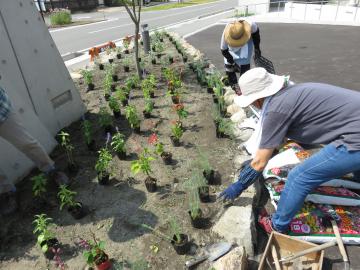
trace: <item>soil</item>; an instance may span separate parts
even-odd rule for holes
[[[177,116],[172,110],[172,99],[166,96],[166,82],[161,79],[161,64],[145,66],[160,80],[156,91],[155,106],[150,119],[144,119],[140,114],[145,103],[140,89],[133,90],[128,103],[136,105],[141,118],[141,134],[134,134],[125,118],[114,119],[114,127],[118,127],[119,131],[126,136],[128,159],[122,160],[113,152],[113,176],[108,186],[98,185],[97,174],[94,168],[98,153],[88,150],[82,133],[80,121],[74,123],[65,129],[71,136],[71,141],[74,146],[74,158],[79,167],[78,173],[72,177],[71,189],[77,192],[76,200],[87,206],[89,214],[77,221],[66,211],[59,211],[56,186],[50,183],[46,199],[48,203],[46,207],[34,203],[30,178],[40,172],[34,170],[17,186],[20,200],[19,212],[9,217],[0,219],[0,269],[56,269],[53,261],[46,260],[36,243],[36,238],[32,232],[34,215],[44,213],[51,217],[56,226],[52,229],[62,246],[61,257],[69,269],[80,270],[85,268],[86,264],[82,254],[83,250],[77,244],[79,238],[91,240],[91,232],[95,233],[97,238],[105,242],[105,251],[115,264],[146,260],[152,269],[172,270],[183,269],[185,261],[191,258],[191,254],[199,254],[201,247],[219,240],[210,231],[211,224],[215,223],[224,210],[222,204],[214,203],[215,196],[224,186],[210,186],[210,196],[213,200],[208,203],[201,203],[201,209],[211,221],[208,229],[196,229],[192,227],[188,211],[188,196],[181,184],[190,177],[193,167],[191,162],[197,158],[197,146],[207,153],[212,166],[222,177],[221,182],[226,186],[232,181],[233,165],[232,161],[236,148],[236,143],[226,138],[217,139],[212,115],[213,100],[206,88],[199,85],[193,72],[186,67],[183,78],[185,92],[182,96],[182,102],[189,113],[188,118],[183,121],[185,131],[179,147],[174,147],[170,141],[171,123]],[[172,152],[173,160],[172,165],[165,165],[160,157],[152,162],[152,176],[157,179],[158,190],[154,193],[147,193],[144,181],[146,176],[141,174],[134,176],[130,170],[131,162],[136,159],[144,147],[149,147],[147,139],[155,130],[166,151]],[[98,149],[106,144],[106,136],[97,121],[99,109],[99,103],[106,104],[102,89],[103,71],[96,69],[94,76],[95,90],[86,93],[87,86],[82,79],[75,81],[87,109],[86,118],[93,123],[94,138]],[[183,233],[189,236],[191,244],[190,255],[178,255],[169,241],[161,239],[140,225],[147,224],[170,236],[174,233],[169,230],[168,219],[176,217]],[[180,55],[166,37],[164,41],[167,47],[166,51],[174,56],[174,64],[168,66],[184,69],[184,64]],[[66,155],[58,146],[51,155],[60,169],[65,169],[67,165]],[[118,59],[113,60],[119,64],[117,72],[120,85],[125,78],[135,72],[133,64],[129,73],[122,72],[123,67]],[[210,263],[204,262],[197,269],[210,269]]]

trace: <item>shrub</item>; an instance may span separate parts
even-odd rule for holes
[[[50,19],[51,25],[63,25],[70,24],[72,21],[72,19],[70,11],[66,9],[60,9],[52,12],[51,16],[50,14]]]

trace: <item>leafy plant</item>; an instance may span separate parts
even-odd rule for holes
[[[160,54],[161,53],[163,52],[165,48],[164,47],[163,43],[161,42],[157,42],[153,45],[155,46],[155,51]]]
[[[56,236],[48,229],[53,226],[55,225],[52,223],[52,218],[48,218],[46,214],[38,214],[40,215],[35,215],[35,219],[33,223],[35,227],[33,231],[33,234],[37,235],[37,243],[41,246],[42,252],[44,252],[45,253],[48,249],[49,248],[46,242],[47,241],[54,238]],[[40,245],[43,244],[42,246]]]
[[[228,119],[220,118],[219,122],[218,123],[218,131],[222,133],[231,137],[235,136],[234,135],[234,126],[230,119]]]
[[[205,152],[201,151],[201,150],[198,146],[197,151],[198,149],[198,158],[196,159],[196,163],[200,169],[204,171],[205,173],[209,174],[213,169],[209,161],[208,156]]]
[[[69,164],[75,164],[75,162],[73,156],[73,150],[74,148],[72,144],[71,143],[70,138],[70,134],[63,131],[61,131],[58,135],[60,138],[60,144],[65,150],[68,160]]]
[[[188,196],[189,194],[189,202],[190,216],[191,214],[192,219],[196,219],[200,214],[200,201],[199,194],[197,189],[192,189],[191,191],[190,189]]]
[[[128,88],[132,89],[130,88],[136,88],[138,85],[140,81],[140,79],[138,75],[133,75],[129,77],[125,80],[125,84]]]
[[[116,71],[117,65],[113,63],[114,64],[110,64],[106,65],[105,69],[106,73],[106,74],[111,76],[116,74],[115,69]]]
[[[111,126],[113,122],[112,117],[109,112],[107,108],[107,107],[104,106],[100,108],[99,113],[99,122],[100,126],[105,127]]]
[[[175,104],[174,106],[173,104],[173,109],[174,109],[178,116],[178,120],[181,121],[183,119],[187,118],[188,114],[188,111],[186,111],[183,104]]]
[[[152,112],[154,108],[154,104],[150,99],[146,99],[145,102],[145,106],[144,111],[148,113],[151,113]]]
[[[125,135],[124,135],[119,132],[117,132],[112,138],[111,145],[112,149],[117,153],[125,153],[126,151],[125,145],[126,143],[125,139]]]
[[[99,155],[98,159],[95,165],[95,169],[98,174],[100,177],[101,179],[105,174],[110,173],[111,173],[111,166],[112,156],[109,150],[105,147],[103,148],[102,148],[98,151]]]
[[[104,94],[106,95],[110,95],[111,93],[111,89],[113,81],[112,76],[112,74],[108,73],[106,73],[103,81]]]
[[[125,115],[127,120],[129,121],[131,128],[136,128],[140,126],[140,120],[137,113],[136,107],[133,105],[129,105],[125,107]]]
[[[79,245],[85,249],[83,255],[86,260],[86,261],[89,266],[98,265],[107,260],[108,258],[104,250],[105,246],[105,241],[98,241],[95,236],[96,235],[92,233],[93,239],[93,241],[88,241],[81,238],[80,239]]]
[[[69,24],[72,22],[72,18],[70,10],[66,9],[57,9],[59,10],[52,11],[50,15],[50,21],[51,25],[64,25]]]
[[[176,122],[171,128],[172,133],[173,137],[177,139],[178,140],[182,137],[183,133],[183,130],[180,123],[178,122]]]
[[[124,57],[122,61],[123,66],[129,67],[131,63],[132,62],[130,57]]]
[[[61,184],[60,189],[57,195],[60,200],[60,210],[61,210],[65,207],[63,206],[72,207],[81,206],[81,204],[75,201],[74,198],[76,195],[78,193],[67,188],[67,185],[62,185]]]
[[[161,155],[164,151],[164,147],[163,143],[162,143],[158,141],[158,137],[156,133],[154,133],[149,137],[148,142],[149,144],[154,145],[155,145],[155,149],[154,153],[160,156],[161,156]]]
[[[140,155],[138,160],[134,161],[132,161],[131,166],[131,170],[133,174],[137,175],[140,171],[150,177],[150,173],[152,172],[150,164],[151,161],[156,160],[150,155],[150,151],[146,148],[144,148],[142,153]]]
[[[35,197],[42,197],[43,195],[46,191],[47,179],[43,173],[42,173],[38,175],[31,178],[31,179],[33,182],[32,190]]]
[[[112,95],[109,99],[109,103],[108,103],[111,110],[115,112],[120,112],[120,105],[117,99],[113,96]]]
[[[123,87],[117,87],[116,90],[115,94],[116,98],[122,102],[126,100],[127,100],[126,91],[125,93],[125,88]]]
[[[174,239],[176,243],[181,243],[181,228],[178,222],[175,217],[171,217],[169,221],[169,226],[172,233],[175,237],[175,239]]]
[[[84,79],[84,82],[89,85],[90,84],[94,83],[93,82],[93,75],[92,71],[87,69],[82,69],[84,70],[80,70],[82,71],[80,72]]]
[[[83,120],[82,124],[82,128],[86,144],[90,145],[89,144],[91,143],[93,136],[92,124],[91,123],[89,120]]]

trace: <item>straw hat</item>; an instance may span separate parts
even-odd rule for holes
[[[243,20],[242,21],[238,21],[230,23],[225,27],[224,36],[226,43],[231,47],[241,47],[246,44],[249,40],[251,36],[251,25],[247,22]]]
[[[267,72],[264,68],[259,67],[251,69],[243,74],[238,81],[242,94],[243,95],[235,97],[234,102],[237,105],[241,107],[247,107],[255,101],[259,99],[274,95],[283,88],[285,81],[286,76],[280,76],[271,74]]]

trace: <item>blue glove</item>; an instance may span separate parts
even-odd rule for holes
[[[250,166],[251,161],[247,161],[247,162],[243,164],[244,166],[239,176],[238,181],[232,184],[219,195],[219,198],[223,198],[225,200],[233,200],[237,197],[260,177],[261,177],[262,173],[254,169]]]

